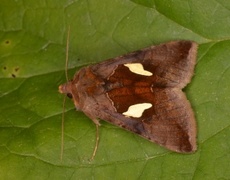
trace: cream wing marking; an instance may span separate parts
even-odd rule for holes
[[[152,106],[152,104],[150,103],[141,103],[139,104],[131,105],[126,112],[122,113],[124,115],[129,117],[140,118],[145,110],[151,108]]]
[[[136,74],[139,74],[145,76],[152,76],[153,74],[151,72],[144,70],[143,65],[140,63],[126,63],[128,64],[124,64],[124,66],[128,67],[130,71]]]

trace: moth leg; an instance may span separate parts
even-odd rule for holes
[[[92,156],[90,160],[91,162],[93,160],[96,154],[98,148],[99,140],[99,126],[102,124],[100,124],[98,119],[97,118],[93,116],[88,113],[85,112],[86,115],[95,123],[96,127],[96,140],[94,150]]]
[[[91,115],[91,114],[84,111],[83,112],[97,125],[98,126],[100,126],[101,125],[99,121],[96,117]]]
[[[101,125],[98,119],[96,118],[92,118],[94,119],[90,119],[97,125],[95,126],[100,126]]]
[[[99,126],[100,125],[96,124],[96,141],[94,149],[92,156],[90,160],[92,161],[94,158],[96,154],[98,148],[99,140]]]

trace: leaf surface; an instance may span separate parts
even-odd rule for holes
[[[75,0],[61,1],[14,1],[2,0],[0,4],[0,137],[0,179],[230,179],[230,156],[229,152],[230,146],[230,88],[229,84],[230,80],[230,40],[230,25],[229,21],[230,13],[230,3],[223,0],[200,1],[158,0],[153,1],[127,0],[117,0],[113,1],[97,0],[79,1]],[[64,151],[63,161],[60,161],[61,131],[61,122],[63,95],[58,93],[58,86],[66,81],[64,71],[65,65],[67,29],[70,25],[69,78],[81,67],[155,44],[173,40],[184,39],[192,40],[199,43],[198,60],[194,77],[189,85],[184,89],[191,103],[195,113],[198,127],[198,151],[190,155],[177,154],[169,151],[136,135],[102,121],[98,151],[93,161],[89,161],[95,145],[95,124],[81,112],[75,110],[72,102],[67,99],[65,118]]]

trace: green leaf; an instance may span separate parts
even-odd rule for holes
[[[229,152],[230,146],[230,90],[229,86],[230,78],[230,43],[229,39],[230,31],[229,16],[230,3],[223,0],[200,1],[158,0],[153,1],[147,0],[117,0],[113,1],[101,0],[95,1],[91,0],[85,1],[70,0],[57,2],[52,0],[35,2],[30,0],[19,1],[3,0],[0,3],[0,137],[0,179],[230,179],[230,156]],[[63,95],[58,93],[58,86],[66,81],[64,71],[65,67],[66,45],[67,32],[70,25],[69,74],[70,78],[81,67],[155,44],[178,39],[189,39],[199,43],[198,61],[192,81],[185,90],[195,112],[198,129],[198,151],[190,155],[177,154],[169,151],[136,135],[102,121],[102,125],[99,130],[100,140],[97,153],[93,161],[89,160],[94,149],[96,129],[94,123],[81,112],[75,110],[72,102],[67,100],[66,105],[64,139],[64,152],[63,161],[60,160],[61,139],[61,126]]]

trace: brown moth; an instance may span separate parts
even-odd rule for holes
[[[113,58],[97,64],[82,68],[79,72],[76,73],[73,79],[65,84],[59,86],[60,93],[66,94],[73,99],[76,109],[84,112],[98,127],[99,123],[99,118],[137,134],[170,150],[180,153],[191,153],[197,150],[196,139],[196,124],[194,114],[190,104],[182,90],[191,80],[196,62],[197,46],[195,42],[181,40],[183,41],[174,41],[150,47],[127,54],[119,57]]]

